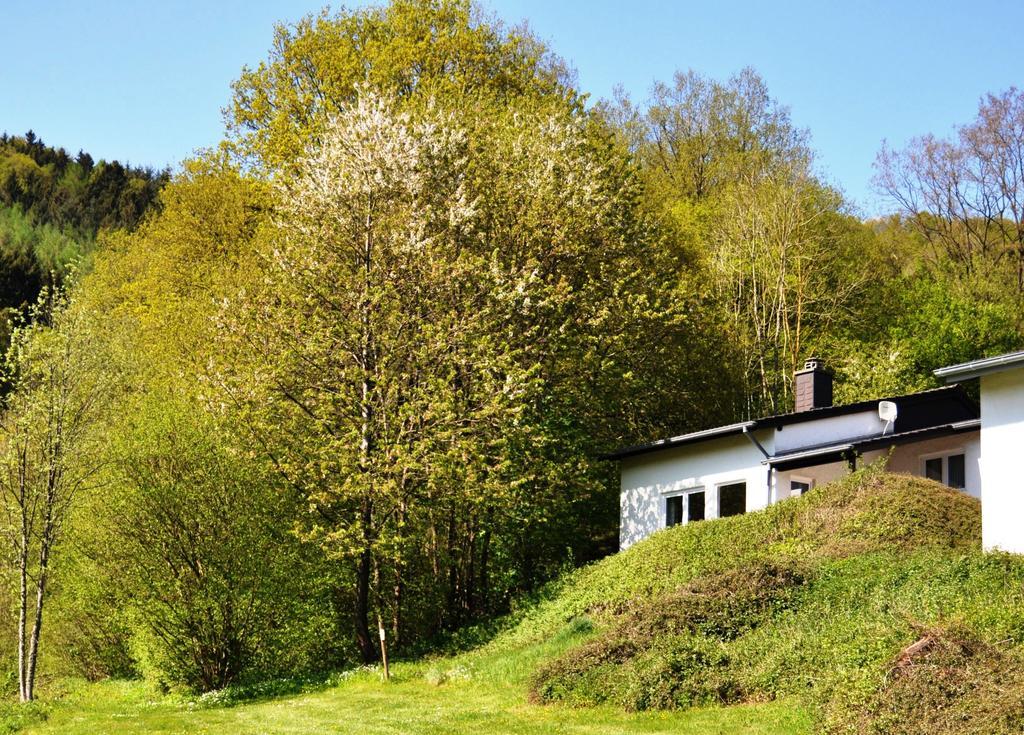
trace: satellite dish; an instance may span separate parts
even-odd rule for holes
[[[896,420],[898,412],[897,404],[891,401],[880,401],[878,405],[878,411],[879,419],[888,423],[890,423]]]

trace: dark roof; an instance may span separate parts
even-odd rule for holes
[[[799,450],[781,454],[765,459],[762,463],[784,471],[846,459],[853,453],[887,448],[898,445],[926,439],[975,431],[980,428],[980,419],[970,419],[940,425],[883,435],[874,435],[851,439],[840,442],[803,448]]]
[[[601,456],[600,459],[619,459],[631,456],[703,441],[709,439],[739,434],[757,427],[757,421],[747,421],[689,433],[648,443],[623,448]]]
[[[777,427],[818,419],[844,415],[875,409],[880,401],[889,401],[897,403],[900,407],[946,399],[954,399],[977,414],[978,408],[959,385],[952,385],[891,397],[884,397],[847,404],[779,414],[757,419],[756,422],[760,428]]]
[[[862,412],[875,409],[881,400],[896,402],[902,414],[908,413],[903,409],[931,403],[951,403],[960,407],[959,418],[972,419],[978,417],[978,407],[958,384],[899,396],[869,400],[847,404],[772,415],[756,419],[703,430],[656,441],[627,447],[602,455],[602,459],[620,459],[718,438],[750,432],[761,429],[778,428],[788,425]],[[916,422],[908,426],[906,432],[930,427],[921,423],[929,424],[927,417],[918,417]],[[950,422],[946,421],[933,421],[930,426],[939,426]]]
[[[1024,367],[1024,351],[1019,351],[940,368],[934,371],[935,375],[950,382],[962,381],[993,373],[1000,372],[1010,369]]]

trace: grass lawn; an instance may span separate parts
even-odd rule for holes
[[[109,681],[93,684],[58,681],[43,689],[37,717],[11,703],[0,709],[0,733],[59,733],[63,735],[150,733],[206,733],[210,735],[270,734],[311,735],[324,733],[395,734],[542,734],[617,735],[625,733],[678,733],[686,735],[801,735],[812,732],[812,716],[797,699],[727,707],[634,713],[610,706],[574,708],[559,704],[539,705],[528,702],[528,678],[540,663],[587,639],[589,628],[568,624],[553,635],[512,643],[502,639],[456,655],[395,664],[390,682],[383,682],[377,670],[361,670],[338,677],[331,685],[315,687],[298,694],[216,705],[156,694],[151,686],[139,681]]]
[[[572,709],[560,706],[538,706],[527,703],[521,685],[457,680],[434,685],[414,671],[399,667],[391,683],[383,683],[374,673],[359,674],[333,687],[312,693],[229,707],[205,708],[154,696],[144,683],[112,682],[83,686],[52,707],[48,720],[23,730],[29,733],[59,733],[66,735],[105,733],[206,733],[213,734],[268,733],[306,734],[321,733],[503,733],[571,733],[575,734],[658,733],[768,735],[810,733],[810,717],[797,705],[786,702],[689,711],[630,714],[609,708]]]

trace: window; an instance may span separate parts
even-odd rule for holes
[[[746,487],[744,482],[719,486],[719,517],[725,517],[743,514],[746,509]]]
[[[797,497],[801,496],[811,488],[811,482],[807,480],[801,480],[793,479],[790,483],[790,497]]]
[[[947,458],[947,484],[951,487],[961,489],[965,489],[965,457],[962,453],[956,455],[952,455]]]
[[[679,495],[666,498],[666,527],[677,525],[683,522],[683,504],[684,496]]]
[[[962,452],[948,455],[925,458],[924,463],[924,473],[927,478],[943,483],[953,488],[962,489],[966,488],[966,475],[965,456]]]
[[[705,495],[704,491],[699,491],[686,494],[688,510],[688,522],[705,520]]]
[[[705,492],[701,489],[666,498],[666,526],[672,526],[684,523],[705,520]]]

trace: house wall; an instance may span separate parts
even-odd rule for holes
[[[983,547],[987,550],[997,549],[1024,554],[1024,368],[1018,368],[981,377],[981,467]]]
[[[889,459],[887,467],[888,471],[924,477],[924,458],[931,456],[960,453],[965,453],[965,492],[977,498],[981,497],[982,480],[980,466],[981,446],[980,433],[978,431],[931,439],[895,447]]]
[[[776,500],[782,500],[791,496],[791,480],[810,480],[813,487],[829,483],[846,475],[849,470],[848,464],[841,461],[787,471],[775,471]]]
[[[776,471],[774,477],[776,500],[782,500],[791,496],[790,485],[792,480],[810,480],[813,488],[843,478],[849,471],[849,465],[845,460],[798,469],[783,471]],[[863,453],[858,459],[858,467],[869,465],[884,456],[885,452],[876,450]]]
[[[740,435],[701,442],[694,445],[659,451],[624,459],[621,465],[620,522],[620,548],[624,549],[666,526],[666,497],[702,485],[705,490],[705,515],[709,519],[718,517],[717,485],[743,481],[747,484],[746,507],[748,512],[766,507],[770,502],[766,466],[762,464],[763,456],[747,437]],[[756,436],[768,452],[772,452],[772,432],[756,432]]]
[[[843,441],[848,439],[857,438],[880,434],[885,423],[878,419],[877,407],[867,411],[819,419],[787,425],[776,431],[775,440],[775,447],[777,454],[806,447],[824,445]]]

